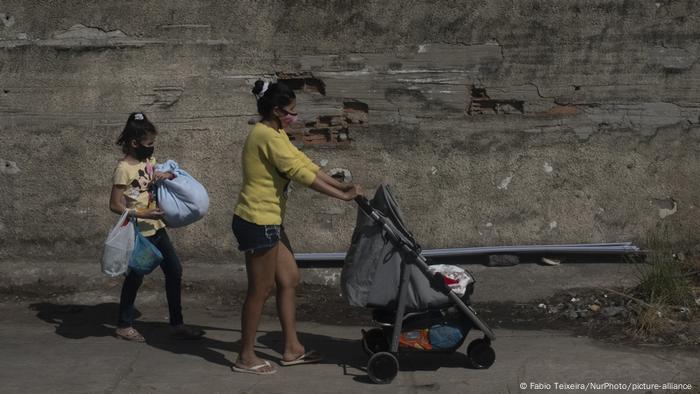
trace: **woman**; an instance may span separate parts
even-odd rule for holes
[[[284,351],[281,364],[287,366],[321,361],[316,352],[307,352],[297,337],[296,320],[295,289],[299,282],[299,271],[282,224],[283,220],[290,182],[295,181],[324,194],[349,202],[362,193],[359,186],[341,183],[326,174],[304,154],[292,145],[284,129],[297,120],[295,92],[282,83],[271,83],[258,80],[253,89],[261,119],[252,129],[244,145],[242,158],[243,182],[234,214],[232,229],[239,245],[239,250],[244,251],[248,280],[248,289],[242,313],[242,347],[237,359],[232,367],[233,371],[265,375],[272,374],[277,370],[267,361],[262,360],[253,352],[256,334],[264,304],[272,289],[276,287],[277,309],[284,337]]]

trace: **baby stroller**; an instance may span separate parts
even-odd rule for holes
[[[470,329],[477,328],[485,335],[473,341],[467,347],[467,363],[473,368],[489,368],[495,360],[495,353],[490,343],[496,338],[490,328],[481,320],[470,306],[469,298],[473,291],[474,281],[470,274],[458,267],[452,267],[466,275],[466,290],[462,296],[450,288],[451,279],[429,267],[427,260],[422,256],[420,247],[404,224],[401,213],[387,186],[382,184],[378,189],[372,201],[360,196],[356,200],[360,207],[351,246],[344,262],[341,278],[343,295],[350,305],[371,308],[373,312],[373,319],[380,327],[363,332],[362,344],[366,353],[370,356],[367,366],[368,377],[375,383],[389,384],[397,375],[399,368],[397,356],[400,349],[433,352],[455,352],[462,346]]]

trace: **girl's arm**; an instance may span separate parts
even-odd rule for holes
[[[153,181],[158,182],[158,181],[167,180],[171,180],[175,178],[177,176],[171,172],[161,172],[155,171]]]
[[[126,185],[113,185],[110,198],[110,210],[115,213],[121,215],[126,208],[126,203],[125,198],[123,193],[126,189]]]
[[[126,185],[113,185],[110,198],[110,210],[115,213],[121,215],[126,209],[126,200],[123,193],[126,189]],[[161,219],[164,213],[159,209],[130,209],[130,215],[137,218],[148,219]]]

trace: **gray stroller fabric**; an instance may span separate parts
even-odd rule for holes
[[[343,295],[350,305],[365,307],[392,309],[397,308],[402,266],[410,271],[407,305],[407,311],[423,310],[443,307],[452,303],[446,295],[432,288],[429,279],[411,262],[412,257],[406,254],[390,240],[384,228],[359,209],[357,221],[351,244],[346,256],[341,275],[341,286]],[[387,186],[381,185],[376,192],[371,204],[373,208],[391,220],[394,225],[407,239],[412,240],[412,236],[405,227],[401,212]]]

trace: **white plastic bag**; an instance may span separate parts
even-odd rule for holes
[[[439,264],[441,265],[433,265],[429,266],[429,271],[434,274],[439,273],[443,275],[445,279],[445,284],[460,297],[464,296],[468,285],[474,282],[474,280],[466,270],[457,266]]]
[[[207,213],[209,205],[209,197],[206,188],[185,171],[181,169],[177,163],[173,160],[169,160],[164,163],[156,165],[155,170],[161,172],[171,172],[177,176],[171,180],[165,180],[158,183],[157,192],[158,207],[163,210],[165,223],[170,227],[182,227],[190,224],[200,219]]]
[[[119,276],[127,271],[129,261],[133,252],[135,237],[135,232],[133,223],[127,217],[129,212],[125,210],[117,223],[110,232],[105,242],[102,260],[102,272],[111,277]]]

